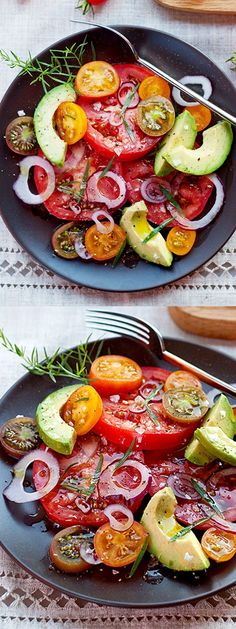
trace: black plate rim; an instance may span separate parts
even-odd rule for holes
[[[61,278],[73,286],[82,287],[105,292],[124,293],[138,293],[142,291],[157,290],[163,287],[170,286],[175,283],[190,275],[190,276],[206,264],[218,253],[231,237],[235,230],[235,226],[224,236],[219,247],[209,254],[210,248],[205,249],[206,254],[193,269],[180,272],[176,278],[163,280],[160,284],[156,284],[155,278],[148,286],[137,288],[133,287],[125,288],[121,287],[117,288],[102,286],[97,287],[88,280],[82,283],[73,279],[73,281],[68,277],[68,273],[62,271],[58,271],[55,267],[54,262],[49,266],[45,264],[41,257],[36,255],[31,251],[32,247],[29,249],[25,249],[25,244],[19,235],[12,226],[9,226],[9,222],[7,216],[3,211],[2,218],[8,229],[18,243],[36,263],[40,264],[46,271],[50,271],[58,277]],[[208,57],[197,47],[168,32],[145,26],[143,30],[166,36],[180,44],[185,45],[202,57],[208,59],[224,77],[232,89],[234,89],[234,85],[230,78],[226,75],[222,69],[216,65],[214,61],[208,56]],[[79,36],[100,28],[93,25],[91,28],[75,32],[53,43],[53,47],[66,42],[69,38]],[[13,86],[21,76],[19,72],[12,82],[5,93],[0,105],[0,110],[3,106]],[[118,30],[127,29],[134,31],[140,26],[128,24],[129,25],[111,25]],[[49,46],[36,55],[40,56],[48,52]],[[132,275],[130,279],[132,285]],[[83,266],[80,267],[83,271]]]

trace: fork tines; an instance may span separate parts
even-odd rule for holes
[[[92,329],[101,330],[131,337],[139,340],[148,345],[150,342],[148,327],[142,322],[136,318],[130,315],[114,313],[100,310],[89,310],[86,314],[86,324]]]

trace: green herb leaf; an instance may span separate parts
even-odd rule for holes
[[[72,187],[79,182],[73,181],[69,182],[65,184],[63,184],[63,183],[58,186],[58,190],[64,193],[72,196],[76,201],[78,203],[80,202],[82,198],[85,191],[86,185],[88,179],[90,164],[89,165],[89,160],[87,160],[85,169],[83,177],[81,182],[79,191],[76,190]]]
[[[90,47],[91,46],[92,57],[92,61],[96,61],[97,56],[96,54],[96,50],[93,42],[91,41]]]
[[[149,416],[154,422],[155,424],[160,426],[160,423],[157,417],[153,411],[149,408],[148,404],[143,406],[145,406],[145,409]]]
[[[139,87],[139,84],[136,84],[133,89],[128,96],[125,101],[120,112],[119,111],[119,116],[122,117],[128,107],[129,107],[130,103],[132,100]]]
[[[127,242],[127,241],[126,237],[121,245],[121,246],[114,259],[112,264],[112,268],[115,268],[119,262],[125,249]]]
[[[233,52],[231,57],[225,61],[227,62],[231,62],[233,67],[231,68],[234,72],[236,69],[236,52]]]
[[[124,116],[120,112],[120,115],[124,124],[125,127],[131,140],[132,140],[133,143],[134,141],[134,136],[132,131],[127,121]]]
[[[165,385],[161,384],[153,391],[143,400],[143,406],[144,406],[146,411],[150,417],[155,423],[156,425],[160,425],[160,423],[156,415],[150,408],[148,405],[148,404],[157,394],[163,387]]]
[[[141,549],[135,561],[132,565],[128,578],[132,578],[134,575],[139,565],[140,564],[147,549],[149,539],[148,536],[147,536]]]
[[[104,455],[100,454],[99,461],[96,469],[94,474],[92,482],[87,492],[87,496],[89,499],[93,493],[100,477],[101,472],[102,468],[103,460],[103,456]]]
[[[104,455],[100,454],[99,461],[96,469],[94,473],[92,481],[89,487],[85,487],[83,486],[78,482],[72,478],[69,480],[66,479],[60,483],[62,487],[74,492],[77,493],[84,495],[87,499],[90,498],[93,493],[98,481],[100,477],[103,461],[103,456]],[[73,467],[74,463],[71,467]]]
[[[106,175],[108,171],[109,171],[112,165],[115,158],[114,155],[110,160],[107,165],[103,170],[99,176],[99,180]]]
[[[212,516],[208,516],[208,517],[195,521],[194,523],[186,527],[185,527],[179,531],[172,537],[171,537],[169,541],[171,542],[175,541],[180,538],[184,536],[188,533],[194,528],[198,525],[199,525],[209,520]]]
[[[182,209],[179,204],[170,192],[164,186],[160,185],[160,189],[173,206],[175,207],[182,216],[184,216]]]
[[[150,234],[148,234],[142,242],[143,242],[143,244],[147,243],[150,240],[158,233],[168,225],[169,223],[173,222],[174,219],[173,218],[169,218],[164,221],[158,226],[151,231]]]
[[[222,511],[218,506],[213,497],[209,495],[201,485],[196,480],[192,478],[191,480],[192,484],[195,489],[204,499],[212,508],[218,514],[222,517],[225,518],[225,517]]]
[[[91,12],[93,17],[94,17],[94,10],[93,5],[88,1],[90,0],[82,0],[82,2],[78,3],[75,8],[77,9],[81,9],[82,10],[82,14],[85,15],[90,12]]]
[[[136,438],[134,438],[131,443],[129,447],[122,458],[119,460],[114,469],[116,470],[119,469],[128,458],[133,450],[134,447],[136,443]]]

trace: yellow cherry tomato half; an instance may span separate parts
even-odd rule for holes
[[[100,560],[106,565],[116,568],[122,567],[134,562],[137,558],[148,536],[148,534],[142,525],[138,522],[134,522],[130,528],[123,532],[115,530],[108,524],[102,525],[97,531],[94,538],[94,543],[95,551]],[[119,512],[119,504],[116,511]]]
[[[172,372],[167,378],[164,385],[164,391],[168,391],[174,389],[183,389],[181,390],[192,388],[197,388],[201,389],[202,388],[200,380],[195,376],[189,372],[182,370],[177,370],[179,371]]]
[[[89,385],[85,385],[78,388],[68,399],[63,408],[62,414],[64,421],[73,425],[78,435],[83,435],[90,431],[98,421],[102,415],[103,405],[101,397],[93,387]]]
[[[91,226],[85,233],[85,246],[92,258],[98,261],[105,261],[111,259],[115,257],[119,251],[126,238],[126,234],[121,228],[121,227],[115,224],[111,232],[105,234],[98,231],[96,225]],[[108,227],[110,223],[106,222],[102,224]]]
[[[203,535],[201,542],[202,547],[206,555],[210,558],[219,563],[230,560],[236,553],[236,535],[231,533],[227,531],[219,530],[213,527],[207,530]]]
[[[195,118],[195,120],[197,127],[197,131],[201,131],[208,127],[211,121],[212,117],[211,111],[205,106],[199,104],[191,107],[186,107],[185,110],[188,110],[191,115]]]
[[[161,77],[157,76],[148,76],[140,84],[138,92],[141,100],[144,100],[152,96],[163,96],[169,99],[170,95],[170,89],[169,85],[166,80]]]
[[[113,94],[118,90],[120,81],[118,74],[112,65],[104,61],[93,61],[83,65],[78,72],[75,81],[75,88],[79,95],[89,98],[99,98],[108,96]]]
[[[161,136],[169,131],[173,127],[175,119],[175,110],[170,100],[162,96],[153,96],[139,102],[137,109],[137,122],[141,130],[148,136]]]
[[[190,252],[195,242],[196,238],[196,231],[192,230],[186,230],[181,227],[173,227],[169,232],[167,236],[167,240],[166,241],[168,249],[173,253],[179,256],[184,256]]]
[[[75,103],[68,101],[61,103],[57,109],[55,113],[55,123],[56,129],[61,139],[65,141],[69,145],[73,144],[79,141],[85,134],[87,130],[87,117],[85,112],[80,106]]]

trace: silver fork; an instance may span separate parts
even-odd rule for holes
[[[179,367],[192,373],[197,376],[208,384],[213,386],[222,391],[236,397],[236,389],[233,385],[228,384],[182,358],[172,353],[165,349],[164,340],[159,330],[144,320],[141,320],[131,315],[115,313],[107,311],[93,309],[86,312],[86,323],[89,328],[99,330],[115,333],[117,335],[122,335],[133,338],[147,346],[151,350],[159,355],[163,359]]]

